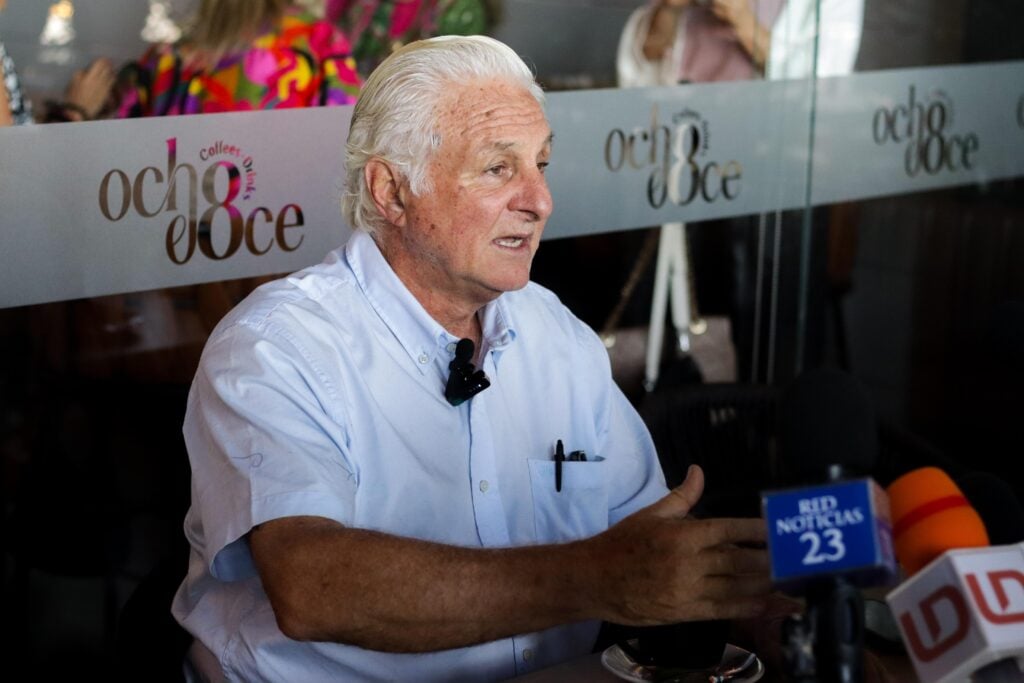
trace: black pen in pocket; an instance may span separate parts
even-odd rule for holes
[[[562,442],[560,439],[556,442],[554,458],[555,478],[555,486],[556,492],[560,492],[562,485],[562,465],[565,459],[565,455]]]

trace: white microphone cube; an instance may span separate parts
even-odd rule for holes
[[[914,576],[889,593],[887,599],[919,678],[925,683],[963,682],[986,665],[1024,655],[1024,544],[1015,545],[953,550],[942,554]]]

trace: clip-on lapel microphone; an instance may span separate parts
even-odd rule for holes
[[[472,340],[464,338],[457,343],[454,359],[449,364],[450,374],[446,384],[444,395],[447,401],[454,406],[458,406],[490,386],[490,382],[482,370],[476,370],[471,360],[474,354],[475,346]]]

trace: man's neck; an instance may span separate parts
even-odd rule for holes
[[[450,302],[436,299],[429,293],[421,295],[413,290],[413,294],[432,318],[438,322],[449,333],[460,338],[467,338],[473,341],[476,349],[480,348],[482,337],[482,329],[480,309],[472,310],[458,310],[451,307]]]
[[[380,233],[372,236],[385,260],[399,279],[430,316],[452,335],[472,340],[476,349],[480,349],[482,335],[481,312],[488,302],[484,301],[469,301],[454,295],[447,290],[421,286],[418,280],[410,279],[403,275],[405,271],[389,252],[389,246],[386,239],[381,239]]]

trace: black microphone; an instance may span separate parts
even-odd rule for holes
[[[895,576],[887,497],[869,476],[878,454],[878,439],[875,413],[864,389],[850,374],[826,369],[805,372],[783,392],[779,407],[780,474],[785,489],[763,494],[765,516],[769,526],[769,547],[775,584],[806,597],[806,615],[789,619],[784,627],[785,651],[791,680],[821,683],[851,683],[863,680],[863,655],[865,631],[864,601],[858,587],[891,582]]]
[[[987,346],[991,351],[995,362],[1004,365],[1010,372],[1010,377],[1024,378],[1024,329],[1024,301],[1005,300],[996,305],[993,311],[986,335]]]
[[[458,406],[490,386],[490,381],[482,370],[476,370],[472,362],[475,346],[472,340],[464,338],[457,342],[454,359],[449,363],[450,374],[446,384],[444,395],[447,401],[454,406]]]
[[[873,470],[879,449],[877,420],[872,404],[863,386],[850,374],[834,369],[818,369],[803,373],[786,388],[781,397],[779,406],[780,474],[784,484],[794,486],[868,475]]]

